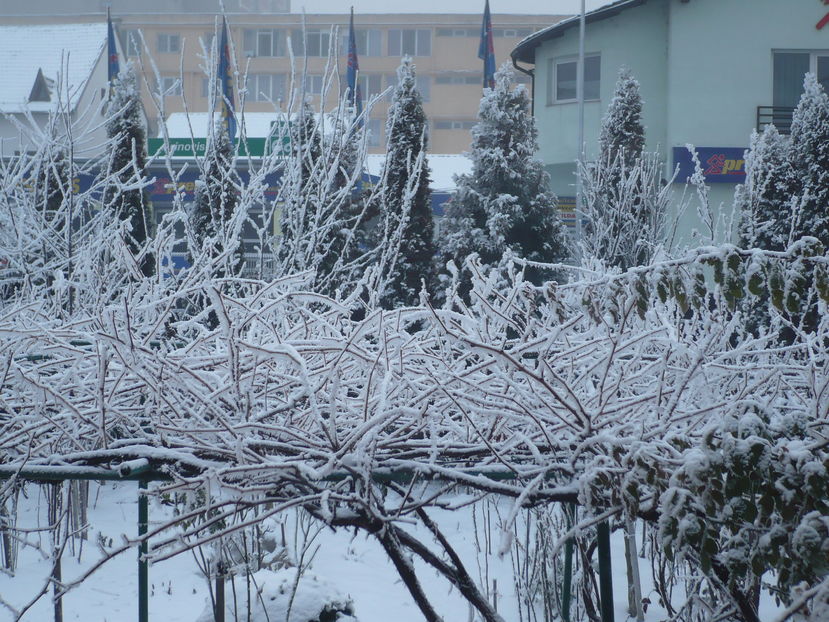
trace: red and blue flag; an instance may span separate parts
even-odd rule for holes
[[[220,45],[218,49],[219,57],[217,76],[221,86],[221,106],[222,122],[228,133],[231,143],[235,143],[235,138],[237,126],[235,115],[235,110],[233,84],[233,75],[230,49],[226,19],[223,17]]]
[[[492,24],[489,4],[489,0],[486,0],[482,24],[480,41],[478,53],[478,57],[484,61],[483,84],[484,88],[495,88],[495,70],[496,72]]]
[[[354,109],[360,125],[362,125],[362,95],[358,79],[359,73],[359,66],[356,39],[354,25],[353,7],[352,7],[350,20],[348,46],[347,67],[347,84],[349,91],[349,99]]]
[[[108,40],[107,48],[108,70],[108,80],[111,89],[114,79],[119,75],[119,58],[116,43],[114,28],[111,19],[109,7],[107,9],[107,18]]]

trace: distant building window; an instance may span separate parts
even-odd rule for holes
[[[523,38],[532,34],[533,30],[527,28],[523,29],[519,28],[493,28],[493,37]]]
[[[124,48],[128,57],[138,57],[141,53],[141,45],[142,39],[139,30],[132,29],[124,31]]]
[[[480,28],[441,28],[437,30],[437,36],[442,37],[480,37]]]
[[[431,30],[425,29],[392,29],[388,31],[388,56],[401,56],[405,55],[418,56],[431,56]]]
[[[367,100],[383,92],[383,78],[382,74],[361,74],[359,77],[359,82],[362,99]]]
[[[471,130],[476,125],[476,121],[472,120],[437,120],[434,124],[436,130]]]
[[[292,46],[294,54],[299,56],[316,57],[328,57],[331,40],[331,34],[330,30],[311,29],[304,31],[297,29],[292,31]]]
[[[276,102],[281,99],[285,99],[285,88],[286,80],[284,74],[249,74],[247,82],[247,100],[254,102]]]
[[[427,76],[416,76],[416,86],[421,95],[423,102],[429,102],[431,99],[431,78]]]
[[[381,145],[381,119],[369,119],[366,125],[368,136],[368,146],[377,147]]]
[[[306,94],[311,94],[318,95],[322,93],[324,82],[323,76],[319,75],[309,75],[304,77],[304,87]]]
[[[159,85],[162,94],[166,96],[180,96],[182,93],[182,86],[180,78],[176,76],[161,76],[161,81]]]
[[[209,55],[212,51],[214,40],[216,34],[212,31],[204,33],[204,34],[201,40],[205,50]]]
[[[243,32],[243,45],[245,55],[251,57],[280,57],[286,55],[285,38],[285,32],[277,29],[245,29]]]
[[[482,76],[479,74],[475,75],[461,74],[439,74],[435,79],[435,83],[439,85],[482,85]]]
[[[548,73],[548,104],[573,102],[577,100],[577,59],[570,59],[555,60],[550,61]],[[600,56],[595,55],[585,57],[584,78],[584,97],[586,101],[596,100],[600,99]]]
[[[376,29],[355,29],[355,35],[358,57],[367,56],[382,56],[381,38],[382,34],[380,30]],[[348,56],[349,36],[347,31],[341,35],[341,55]]]
[[[180,38],[179,34],[159,33],[157,40],[157,51],[160,53],[176,53],[180,52]]]
[[[829,55],[825,52],[813,52],[807,50],[799,51],[773,52],[773,107],[778,108],[793,108],[797,106],[803,91],[804,75],[809,72],[813,72],[824,89],[829,90]]]

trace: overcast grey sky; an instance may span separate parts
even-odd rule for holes
[[[291,0],[291,12],[301,12],[304,6],[307,13],[340,13],[347,12],[349,6],[354,6],[355,13],[482,13],[485,0]],[[493,13],[556,14],[568,14],[578,12],[581,0],[490,0],[490,8]],[[607,4],[612,0],[586,0],[587,10]]]

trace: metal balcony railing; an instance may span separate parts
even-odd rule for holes
[[[791,130],[792,117],[795,107],[765,106],[757,106],[756,128],[758,132],[762,132],[768,124],[774,124],[781,134],[789,134]]]

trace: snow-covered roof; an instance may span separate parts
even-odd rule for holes
[[[70,109],[74,109],[106,45],[107,37],[106,23],[80,23],[68,24],[0,26],[0,113],[18,113],[28,109],[34,112],[43,112],[55,109],[56,94],[52,92],[50,101],[28,101],[40,69],[47,81],[52,81],[56,88],[65,88],[68,84],[68,101]]]
[[[454,179],[455,175],[472,173],[472,161],[463,154],[428,154],[427,158],[431,172],[431,182],[430,186],[433,191],[452,191],[457,188]],[[385,154],[372,154],[367,156],[366,166],[370,175],[381,175]]]
[[[514,63],[518,61],[530,63],[535,63],[535,48],[545,41],[561,36],[566,30],[578,26],[580,19],[580,15],[575,15],[536,32],[530,35],[518,43],[511,53],[512,58]],[[645,4],[646,0],[617,0],[607,5],[588,12],[585,17],[587,24],[612,17],[627,9]]]

